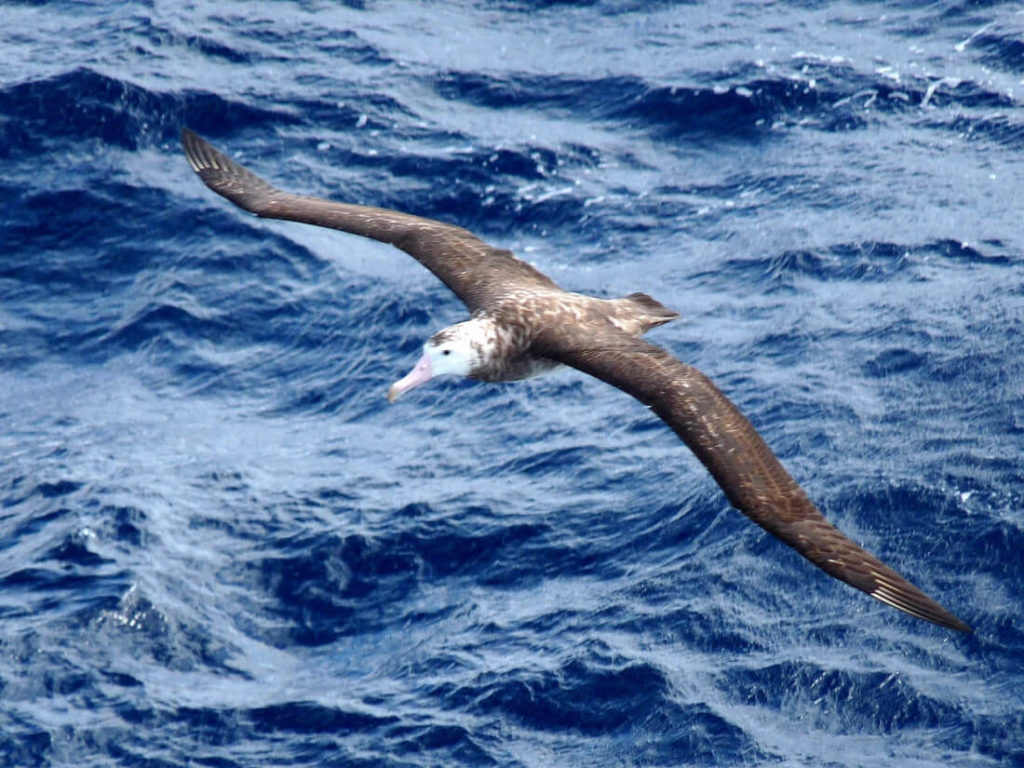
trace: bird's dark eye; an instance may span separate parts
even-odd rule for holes
[[[444,349],[443,351],[442,349],[442,354],[446,356],[451,354],[451,350],[449,349]]]

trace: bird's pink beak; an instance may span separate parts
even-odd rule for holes
[[[429,356],[425,352],[411,371],[404,377],[393,384],[388,391],[388,400],[391,404],[408,391],[430,380],[433,375],[432,365]]]

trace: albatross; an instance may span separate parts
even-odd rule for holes
[[[598,378],[639,400],[670,426],[709,471],[735,508],[834,578],[910,615],[960,632],[971,632],[970,627],[880,560],[839,531],[820,512],[739,409],[703,373],[642,338],[646,332],[679,316],[643,292],[609,300],[569,292],[509,251],[491,246],[459,226],[387,209],[338,202],[284,192],[214,148],[191,129],[182,130],[183,149],[192,168],[210,189],[258,217],[293,221],[338,230],[397,246],[432,272],[468,307],[469,319],[438,331],[425,342],[423,353],[410,372],[392,385],[387,395],[390,402],[439,375],[457,375],[489,383],[522,380],[566,366]]]

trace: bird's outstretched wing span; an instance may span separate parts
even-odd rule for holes
[[[575,332],[549,334],[538,342],[539,349],[546,355],[607,382],[645,403],[678,434],[714,477],[733,506],[830,575],[901,611],[945,627],[969,633],[970,627],[830,524],[795,482],[745,416],[703,373],[671,356],[666,350],[613,329],[584,329]]]
[[[523,287],[557,288],[553,281],[508,251],[490,246],[465,229],[434,220],[386,209],[341,203],[283,192],[238,163],[227,157],[190,129],[182,130],[183,149],[192,167],[208,187],[245,210],[262,217],[289,220],[335,229],[394,245],[408,253],[431,271],[463,301],[472,312],[480,308],[511,282]]]
[[[541,313],[545,318],[529,350],[534,357],[557,360],[610,383],[646,404],[680,436],[707,468],[736,508],[829,574],[906,613],[958,631],[971,632],[970,627],[831,525],[802,491],[742,413],[700,371],[675,359],[667,351],[616,328],[612,319],[599,322],[582,320],[574,311],[581,297],[568,304],[553,281],[506,250],[494,249],[463,228],[386,209],[339,203],[282,192],[218,151],[188,128],[181,135],[188,160],[208,187],[244,209],[263,217],[291,220],[339,230],[392,244],[418,259],[460,297],[472,312],[508,298],[509,290],[547,296]]]

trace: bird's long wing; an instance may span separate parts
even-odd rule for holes
[[[535,344],[537,351],[607,382],[645,403],[678,434],[715,478],[733,506],[830,575],[891,606],[919,618],[960,631],[971,631],[970,627],[830,524],[805,494],[738,408],[700,371],[674,358],[666,350],[618,331],[588,328],[567,334],[564,328],[540,337]]]
[[[439,278],[473,311],[483,306],[507,284],[513,282],[523,287],[558,288],[550,279],[506,250],[494,248],[460,227],[387,209],[341,203],[283,192],[220,152],[193,131],[187,128],[182,131],[183,148],[192,167],[208,187],[242,208],[261,217],[290,220],[335,229],[391,244],[410,254]]]

